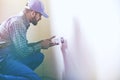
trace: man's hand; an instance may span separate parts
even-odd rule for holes
[[[0,48],[3,48],[8,46],[9,45],[8,42],[0,42]]]
[[[51,38],[43,40],[40,42],[42,50],[43,49],[48,49],[50,47],[57,45],[59,45],[59,43],[52,42],[52,39],[56,37],[54,36],[51,37]]]

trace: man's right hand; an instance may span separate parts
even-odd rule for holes
[[[52,39],[56,37],[54,36],[48,39],[42,40],[40,43],[42,49],[48,49],[48,48],[56,45],[60,45],[58,43],[52,42]]]

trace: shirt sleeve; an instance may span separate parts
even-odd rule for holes
[[[27,30],[25,25],[19,22],[15,22],[13,23],[12,24],[12,29],[13,27],[12,35],[11,40],[12,38],[13,45],[14,45],[17,52],[17,55],[19,55],[23,57],[27,56],[35,52],[36,51],[40,50],[40,44],[39,43],[35,45],[31,46],[28,45],[28,42],[26,36]]]

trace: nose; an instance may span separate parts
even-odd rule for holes
[[[39,13],[38,12],[37,19],[38,21],[41,20],[41,16],[43,16]]]
[[[40,18],[39,16],[38,21],[41,20],[41,16]]]

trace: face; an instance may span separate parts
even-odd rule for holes
[[[38,25],[36,24],[40,21],[38,20],[41,20],[41,16],[42,16],[40,13],[36,12],[35,11],[31,18],[31,23],[34,25]]]

